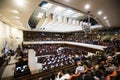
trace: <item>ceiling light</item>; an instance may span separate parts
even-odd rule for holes
[[[25,0],[14,0],[14,1],[16,5],[21,7],[25,6]]]
[[[40,13],[37,15],[38,18],[42,18],[44,14],[45,13]]]
[[[112,25],[108,24],[109,27]]]
[[[98,11],[98,13],[96,14],[101,15],[102,13],[102,11]]]
[[[12,10],[13,13],[17,14],[21,13],[17,10]]]
[[[20,17],[13,17],[16,19],[20,19]]]
[[[71,0],[66,0],[64,1],[69,2]]]
[[[106,20],[107,18],[107,16],[104,16],[103,19]]]
[[[110,27],[111,26],[109,22],[106,24]]]
[[[91,5],[87,4],[83,7],[87,10],[91,7],[89,6]]]
[[[106,20],[106,23],[110,22],[108,21],[110,20]]]
[[[53,5],[54,4],[48,3],[41,6],[41,8],[45,10],[46,10],[50,9]]]

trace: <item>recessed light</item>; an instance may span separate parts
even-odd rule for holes
[[[110,27],[111,26],[109,22],[106,24]]]
[[[41,6],[41,8],[45,10],[49,10],[53,5],[52,3],[48,3]]]
[[[21,13],[17,10],[12,10],[13,13],[17,14]]]
[[[106,20],[106,23],[110,22],[108,21],[110,20]]]
[[[25,6],[25,0],[14,0],[14,3],[18,6],[22,7]]]
[[[102,11],[98,11],[98,13],[96,14],[101,15],[102,13]]]
[[[64,1],[69,2],[71,0],[66,0]]]
[[[20,17],[13,17],[16,19],[20,19]]]
[[[91,7],[89,6],[91,5],[87,4],[83,7],[87,10]]]
[[[109,27],[112,25],[108,24]]]
[[[107,18],[107,16],[104,16],[103,19],[106,20]]]

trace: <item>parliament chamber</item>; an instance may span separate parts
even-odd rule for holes
[[[0,58],[0,80],[120,80],[120,21],[119,15],[120,11],[119,9],[120,1],[118,0],[101,0],[97,1],[93,0],[0,0]]]

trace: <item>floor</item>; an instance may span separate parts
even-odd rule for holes
[[[12,55],[11,58],[9,62],[8,61],[8,65],[5,61],[4,64],[1,66],[0,71],[1,72],[0,75],[1,73],[0,78],[2,80],[13,80],[14,78],[14,77],[15,64],[18,60],[16,57],[16,53],[13,57]]]
[[[16,57],[17,54],[13,55],[15,56],[11,56],[11,58],[8,64],[7,65],[5,61],[4,64],[1,66],[0,71],[0,80],[13,80],[14,78],[14,74],[16,62],[18,62],[19,57]],[[42,64],[38,63],[37,62],[37,57],[35,55],[35,51],[32,49],[29,50],[28,58],[28,62],[29,68],[32,74],[39,73],[42,69]]]

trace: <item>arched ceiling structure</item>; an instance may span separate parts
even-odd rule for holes
[[[120,8],[119,10],[120,5],[120,1],[118,0],[0,0],[0,20],[6,23],[19,29],[26,30],[34,30],[30,28],[31,24],[29,22],[32,15],[32,14],[36,14],[37,9],[38,11],[36,16],[38,16],[38,14],[38,13],[43,12],[44,12],[44,15],[40,14],[39,15],[41,15],[43,16],[41,20],[39,19],[38,18],[38,22],[35,22],[37,21],[33,19],[31,22],[33,23],[38,23],[36,24],[35,28],[36,30],[41,31],[65,32],[70,31],[77,31],[82,29],[79,26],[81,21],[86,22],[88,22],[88,13],[91,17],[90,21],[95,23],[92,25],[94,29],[94,27],[110,28],[120,27]],[[73,13],[64,20],[63,19],[65,18],[62,18],[62,22],[61,24],[61,20],[56,20],[57,19],[53,17],[53,13],[58,5],[66,9],[61,12],[63,13],[57,13],[63,16],[64,13],[67,13],[67,9],[69,14],[70,12],[71,14],[70,10],[74,11]],[[41,9],[41,3],[44,1],[53,4],[52,9],[51,7],[48,13],[46,10],[46,12]],[[72,20],[71,24],[65,24],[65,23],[67,19],[67,23],[71,22],[70,21],[69,18],[71,19],[72,16],[75,17],[77,14],[82,16],[76,17],[77,18],[72,18]],[[89,9],[85,9],[85,5],[89,5]],[[46,20],[44,19],[49,18]],[[35,15],[33,16],[34,18],[35,16]],[[44,27],[41,26],[45,25],[44,26]],[[47,18],[46,16],[47,14]],[[58,15],[57,18],[58,19]],[[57,25],[59,26],[56,26]],[[73,27],[70,27],[71,26]]]

